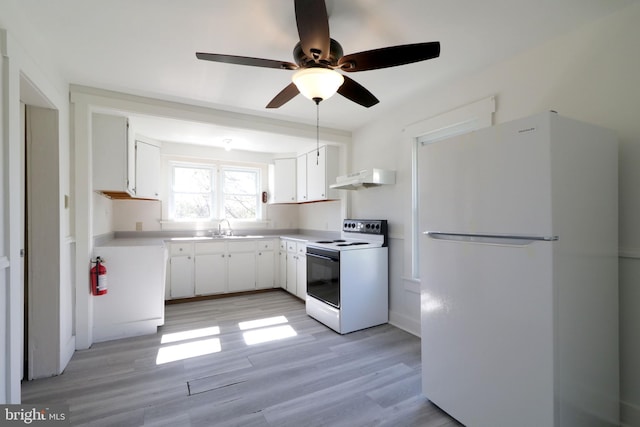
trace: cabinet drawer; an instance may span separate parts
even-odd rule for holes
[[[257,246],[258,250],[273,250],[275,247],[275,242],[272,240],[258,240],[257,242]]]
[[[279,244],[280,250],[286,251],[287,249],[287,241],[282,239],[280,239]]]
[[[200,242],[195,244],[195,254],[213,254],[225,252],[226,248],[226,242]]]
[[[230,253],[237,252],[247,252],[256,250],[256,241],[244,241],[242,242],[234,241],[232,242],[228,242],[228,250]]]
[[[306,243],[301,242],[297,242],[296,245],[296,250],[298,254],[302,254],[302,255],[306,254]]]
[[[193,255],[193,244],[191,243],[172,243],[170,246],[170,255],[173,256],[182,256],[180,255],[188,256]]]
[[[296,242],[294,241],[286,241],[286,247],[288,252],[295,252],[297,251],[296,246]]]

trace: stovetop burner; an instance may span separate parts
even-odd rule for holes
[[[330,237],[318,237],[320,240],[308,243],[309,246],[316,247],[320,249],[337,251],[374,248],[387,246],[387,220],[366,220],[344,219],[341,235],[334,239]]]

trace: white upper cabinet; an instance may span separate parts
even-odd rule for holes
[[[92,157],[93,189],[98,191],[127,193],[133,195],[133,176],[129,176],[129,125],[126,117],[93,113],[92,118]]]
[[[293,158],[285,158],[283,159],[275,159],[274,161],[272,191],[271,203],[295,203],[297,199],[296,188],[296,167],[297,159]]]
[[[334,146],[322,146],[317,149],[301,155],[295,158],[278,159],[274,160],[272,180],[272,194],[271,203],[300,203],[338,199],[339,195],[338,191],[329,187],[335,182],[339,168],[339,148]]]
[[[135,196],[141,198],[158,199],[160,192],[160,168],[161,164],[160,155],[160,147],[145,141],[136,140],[135,147]]]
[[[134,197],[150,199],[158,199],[160,192],[160,143],[149,140],[135,140],[131,136],[132,132],[129,126],[127,117],[93,113],[92,118],[92,159],[93,189],[115,197]]]
[[[308,202],[307,189],[307,155],[303,154],[297,158],[297,202]]]
[[[317,150],[307,153],[306,179],[307,195],[307,201],[315,201],[335,199],[340,198],[337,190],[330,189],[330,184],[334,182],[338,174],[339,162],[338,148],[334,146],[322,146]]]

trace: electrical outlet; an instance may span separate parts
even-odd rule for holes
[[[143,223],[141,222],[136,222],[136,226],[135,224],[136,231],[142,231],[143,229]]]

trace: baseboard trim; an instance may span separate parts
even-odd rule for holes
[[[226,298],[245,295],[252,294],[257,294],[261,293],[279,291],[286,292],[284,289],[277,287],[273,288],[270,288],[255,290],[239,292],[235,292],[219,294],[206,295],[202,295],[193,297],[181,298],[165,300],[165,306],[168,305],[208,300]],[[297,296],[289,293],[291,295],[297,298]]]
[[[389,323],[415,336],[420,337],[421,328],[420,323],[407,316],[391,311],[389,314]]]

